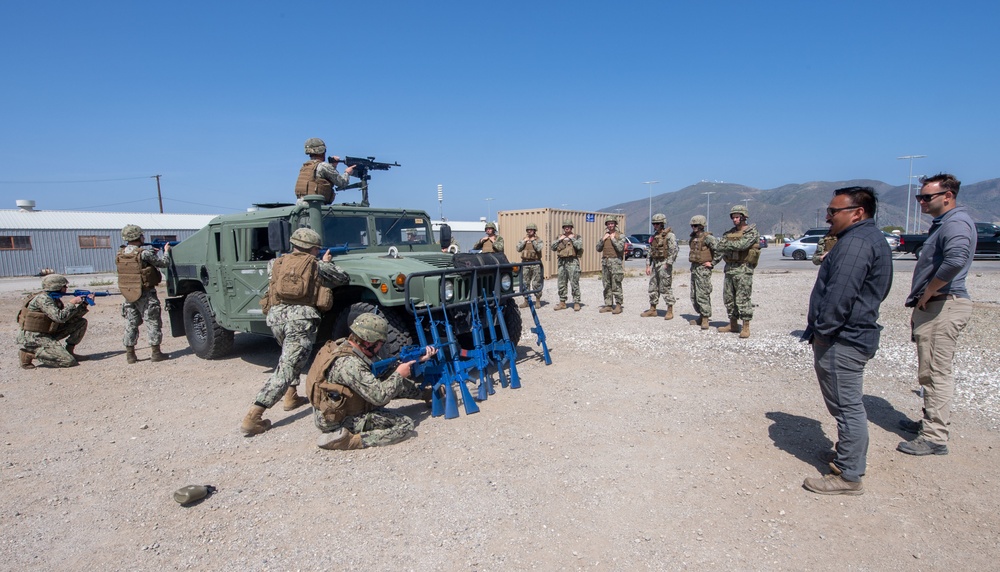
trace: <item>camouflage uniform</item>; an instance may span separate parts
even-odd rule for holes
[[[266,323],[283,349],[275,369],[256,397],[255,402],[268,409],[276,403],[290,386],[298,386],[299,376],[312,351],[321,317],[319,312],[315,307],[307,305],[292,305],[280,303],[268,309]],[[317,261],[320,283],[331,288],[349,283],[349,276],[332,262]],[[269,275],[271,268],[272,260],[269,264]]]
[[[135,347],[138,337],[138,327],[145,321],[150,346],[157,346],[161,344],[162,338],[162,329],[161,306],[155,287],[143,291],[139,299],[134,302],[122,302],[121,313],[126,322],[123,338],[124,347]],[[169,263],[169,253],[165,253],[163,257],[158,257],[155,250],[129,244],[124,247],[123,255],[132,255],[138,250],[142,265],[163,268],[167,267]]]
[[[822,264],[823,256],[824,252],[829,252],[835,245],[837,241],[837,236],[828,234],[818,241],[816,250],[811,260],[812,260],[813,264],[818,266]]]
[[[679,251],[675,234],[668,228],[662,230],[651,238],[651,244],[649,264],[651,271],[648,287],[649,300],[651,307],[657,307],[661,294],[667,306],[673,306],[676,301],[672,291],[672,269]],[[655,256],[660,251],[664,252],[664,256]],[[659,246],[657,242],[666,242]]]
[[[24,351],[33,353],[35,358],[43,365],[63,368],[78,365],[77,359],[58,341],[65,338],[68,346],[75,346],[81,342],[86,332],[88,323],[84,316],[88,310],[87,304],[81,301],[79,305],[63,304],[62,300],[52,298],[49,292],[43,292],[34,296],[27,305],[27,310],[44,313],[51,321],[62,325],[53,333],[30,332],[21,328],[18,333],[17,342]]]
[[[410,436],[414,429],[414,423],[410,418],[402,414],[386,410],[382,407],[395,398],[423,399],[423,391],[417,383],[394,372],[385,380],[378,379],[371,372],[371,361],[355,348],[350,355],[337,359],[329,369],[326,375],[326,381],[345,386],[376,408],[370,411],[356,415],[344,417],[340,424],[326,420],[318,408],[313,408],[315,425],[324,433],[333,433],[343,428],[354,434],[360,435],[364,447],[381,446],[389,445],[403,440]]]
[[[690,296],[694,310],[702,317],[709,319],[712,315],[711,295],[713,291],[712,278],[713,268],[722,260],[722,253],[717,250],[718,239],[709,233],[703,231],[691,233],[689,244],[699,239],[703,241],[711,256],[712,267],[706,267],[703,262],[691,261],[691,289]]]
[[[752,248],[759,248],[759,233],[754,225],[749,225],[743,230],[742,237],[736,238],[732,235],[740,233],[737,227],[732,228],[718,241],[717,248],[726,261],[724,284],[724,301],[730,321],[741,319],[749,322],[753,317],[753,307],[751,299],[754,267],[744,261]]]
[[[601,265],[604,305],[606,309],[614,306],[619,306],[623,304],[623,297],[622,284],[624,273],[622,258],[624,254],[625,239],[623,234],[615,230],[607,241],[603,238],[596,243],[596,250],[602,253]]]
[[[558,295],[560,302],[564,304],[568,295],[568,288],[572,289],[573,300],[575,304],[581,303],[580,286],[579,282],[581,271],[579,256],[583,248],[582,238],[578,235],[564,241],[565,235],[559,235],[553,242],[550,248],[558,253],[560,252],[560,246],[565,246],[562,255],[558,256]]]
[[[521,253],[522,261],[540,261],[544,246],[544,242],[536,235],[535,239],[530,241],[523,239],[518,242],[516,246],[516,251]],[[522,268],[522,279],[525,286],[528,290],[540,290],[543,286],[543,270],[541,266],[527,266]],[[542,299],[540,291],[536,296],[538,300]]]
[[[494,231],[494,240],[491,242],[488,235],[477,241],[473,247],[473,250],[480,250],[483,252],[504,252],[504,240],[500,235],[496,233],[496,226],[492,223],[487,223],[487,229],[492,228]]]

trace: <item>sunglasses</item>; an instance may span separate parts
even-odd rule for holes
[[[830,217],[834,216],[837,213],[841,211],[861,208],[863,208],[859,206],[847,206],[849,207],[833,208],[827,208],[826,211],[827,216]]]
[[[920,202],[927,202],[931,201],[935,197],[946,193],[949,191],[943,191],[938,193],[928,194],[919,194],[915,195],[915,199]]]

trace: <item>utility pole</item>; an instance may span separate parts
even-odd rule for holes
[[[910,203],[914,202],[912,195],[912,180],[913,176],[912,171],[913,159],[923,158],[927,155],[907,155],[898,157],[896,158],[900,160],[905,159],[909,160],[909,174],[906,200],[907,208],[905,233],[910,234]],[[915,205],[914,219],[919,220]]]
[[[159,203],[159,211],[161,214],[164,212],[163,207],[161,190],[160,185],[160,179],[161,175],[160,174],[149,177],[156,179],[158,199]]]
[[[706,192],[700,193],[707,196],[706,215],[706,232],[710,233],[710,226],[711,222],[710,215],[710,195],[716,193],[713,191],[711,192]]]
[[[646,181],[641,184],[647,184],[649,189],[649,223],[648,221],[649,232],[651,233],[653,232],[652,227],[652,220],[651,222],[652,214],[651,202],[652,190],[652,185],[660,183],[658,181]]]

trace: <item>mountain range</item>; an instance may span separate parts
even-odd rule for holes
[[[825,210],[835,189],[851,186],[868,186],[875,189],[879,200],[877,222],[879,227],[895,226],[904,229],[907,218],[907,186],[895,186],[876,180],[859,179],[855,180],[828,182],[824,181],[785,185],[771,189],[761,189],[737,184],[703,181],[675,191],[652,196],[652,213],[665,213],[669,225],[679,237],[689,233],[689,221],[692,216],[710,211],[709,230],[718,235],[732,226],[728,214],[732,205],[743,202],[750,212],[749,222],[756,225],[761,234],[773,235],[781,233],[799,236],[807,229],[826,226]],[[960,186],[958,202],[968,208],[974,220],[981,222],[1000,222],[1000,178]],[[600,212],[620,213],[627,216],[627,233],[649,232],[650,198],[643,198],[599,208]],[[932,217],[921,214],[915,200],[910,203],[910,228],[925,233]],[[915,183],[910,190],[911,197],[919,192],[919,185]]]

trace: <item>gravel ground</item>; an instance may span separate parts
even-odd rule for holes
[[[165,338],[164,346],[175,358],[157,365],[148,361],[149,347],[139,347],[140,363],[128,367],[122,354],[119,306],[105,297],[90,314],[90,329],[80,349],[95,358],[71,370],[19,370],[12,319],[0,331],[0,342],[11,348],[0,362],[0,528],[0,570],[307,570],[323,568],[394,570],[629,570],[633,569],[952,570],[995,569],[1000,535],[1000,501],[987,468],[997,466],[1000,399],[995,353],[1000,333],[1000,287],[994,267],[969,277],[977,301],[974,319],[962,337],[955,365],[959,385],[950,456],[914,458],[893,451],[904,435],[895,422],[918,412],[915,348],[908,340],[908,312],[902,305],[910,274],[900,271],[883,310],[883,346],[866,371],[866,399],[872,431],[865,496],[825,497],[803,491],[802,480],[823,470],[815,455],[836,440],[836,428],[821,402],[808,346],[798,341],[816,269],[803,265],[791,270],[761,270],[755,280],[756,315],[751,339],[691,327],[687,273],[675,276],[679,315],[674,321],[638,317],[646,305],[646,279],[633,269],[625,284],[627,304],[624,315],[599,314],[600,280],[583,278],[584,310],[552,312],[555,280],[546,282],[546,304],[540,310],[554,364],[544,366],[527,330],[518,365],[523,388],[498,390],[476,414],[451,420],[430,417],[422,404],[402,400],[398,406],[418,421],[418,436],[392,447],[345,452],[320,451],[308,409],[268,411],[274,430],[248,440],[236,427],[278,357],[271,339],[239,334],[232,358],[207,362],[192,355],[183,338]],[[215,484],[218,493],[186,509],[172,502],[172,491],[187,484]],[[22,293],[8,281],[0,290],[0,314],[14,316]],[[717,272],[714,325],[725,324]]]

